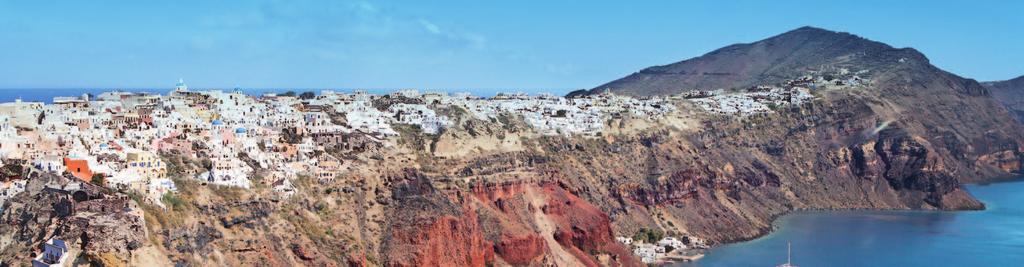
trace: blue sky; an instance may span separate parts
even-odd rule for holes
[[[647,66],[665,64],[700,55],[731,43],[751,42],[806,25],[849,32],[898,47],[913,47],[925,53],[935,65],[959,75],[984,80],[1002,80],[1024,74],[1024,1],[810,1],[741,1],[724,4],[705,1],[303,1],[84,1],[0,0],[0,88],[143,88],[171,87],[180,76],[194,87],[299,88],[477,88],[538,90],[588,88],[623,76]]]

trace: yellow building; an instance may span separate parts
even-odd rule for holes
[[[166,177],[166,166],[158,156],[151,152],[145,151],[135,151],[127,153],[126,162],[127,164],[127,168],[133,169],[143,178],[147,180],[151,179],[164,178]]]

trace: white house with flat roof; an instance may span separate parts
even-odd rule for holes
[[[44,244],[42,253],[32,260],[32,267],[63,267],[67,263],[69,257],[67,244],[63,240],[57,239],[50,239]]]

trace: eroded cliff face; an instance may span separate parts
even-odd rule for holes
[[[409,170],[398,179],[392,194],[395,204],[387,209],[389,219],[384,238],[381,253],[384,259],[383,265],[388,266],[483,266],[494,260],[492,244],[483,238],[483,230],[478,222],[476,213],[469,209],[467,203],[458,196],[450,197],[435,189],[428,178],[412,170]]]
[[[127,266],[131,257],[136,254],[148,239],[143,211],[128,197],[97,186],[50,174],[29,171],[25,177],[29,177],[26,192],[17,195],[4,204],[0,220],[0,242],[3,246],[0,255],[5,264],[30,263],[32,258],[40,253],[42,245],[50,239],[64,240],[69,248],[69,261],[81,264],[95,264],[103,266]]]
[[[594,266],[636,266],[640,264],[632,256],[626,247],[614,241],[613,234],[608,216],[595,206],[564,189],[562,185],[551,182],[511,182],[494,184],[480,181],[471,186],[476,205],[486,227],[488,239],[497,244],[495,248],[502,260],[511,265],[532,265],[553,263],[559,265]]]
[[[397,180],[392,193],[396,202],[389,209],[390,222],[387,227],[380,252],[385,266],[482,266],[503,265],[618,266],[637,266],[641,265],[624,246],[614,241],[609,218],[600,210],[553,183],[518,182],[491,184],[481,182],[470,186],[468,191],[457,190],[451,191],[437,190],[431,183],[431,179],[412,169],[407,169]]]
[[[990,91],[994,98],[1006,107],[1018,122],[1024,122],[1024,75],[1016,78],[1008,80],[986,82],[982,84]]]
[[[669,127],[652,127],[643,131],[592,138],[541,137],[523,141],[524,149],[507,152],[496,150],[457,159],[431,162],[430,170],[439,170],[450,179],[470,182],[559,184],[561,188],[596,207],[610,218],[615,235],[629,236],[643,228],[659,229],[667,233],[695,235],[718,243],[754,238],[768,231],[774,218],[789,211],[803,209],[980,209],[984,206],[963,189],[960,183],[1004,177],[1020,170],[1019,125],[1004,124],[1005,114],[996,114],[996,119],[983,119],[967,122],[940,122],[949,109],[969,109],[987,101],[983,93],[965,90],[950,92],[933,92],[937,98],[958,97],[958,102],[937,107],[922,107],[912,111],[885,98],[860,92],[831,92],[809,105],[788,108],[772,115],[739,119],[701,117],[705,124],[701,129],[680,130]],[[529,251],[535,251],[536,241],[523,235],[502,234],[510,237]],[[516,207],[516,203],[503,198],[493,206],[501,208]]]

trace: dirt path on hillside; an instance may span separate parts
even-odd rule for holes
[[[535,208],[533,214],[533,220],[545,242],[551,255],[551,259],[556,266],[584,266],[574,256],[563,248],[554,238],[556,227],[547,215],[543,213],[542,207],[546,205],[547,201],[544,196],[536,194],[533,188],[526,188],[525,194]]]

